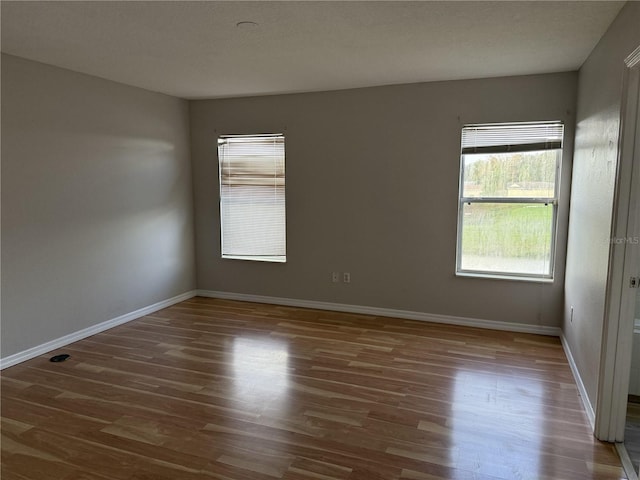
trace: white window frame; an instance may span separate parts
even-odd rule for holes
[[[484,124],[474,124],[464,125],[461,131],[461,135],[465,129],[478,128],[496,128],[512,126],[559,125],[562,129],[562,136],[559,147],[551,150],[557,150],[556,161],[556,172],[554,186],[554,196],[537,198],[527,197],[464,197],[465,163],[464,158],[465,150],[462,139],[461,141],[458,212],[456,254],[456,275],[460,276],[538,282],[553,282],[554,278],[556,249],[558,209],[561,178],[562,157],[564,141],[564,124],[559,121],[542,121],[540,122],[519,122]],[[464,215],[464,205],[475,203],[512,204],[527,204],[552,205],[551,236],[549,266],[549,271],[545,274],[538,274],[466,269],[461,268],[462,260],[463,223]],[[483,153],[505,153],[509,150],[495,148],[493,151],[490,147],[479,147]],[[521,151],[516,146],[513,151]]]
[[[286,249],[286,168],[284,146],[285,136],[281,133],[276,133],[272,134],[221,135],[218,136],[218,173],[219,195],[220,229],[220,250],[221,258],[226,259],[245,260],[262,262],[283,263],[287,262]],[[229,140],[234,140],[236,141],[244,139],[250,140],[257,139],[268,139],[273,138],[282,139],[283,145],[282,159],[283,165],[283,182],[282,186],[285,204],[285,209],[282,220],[283,224],[282,240],[283,244],[283,250],[282,254],[249,254],[225,253],[225,220],[224,207],[223,203],[225,199],[224,188],[231,185],[223,185],[223,171],[224,167],[222,158],[222,149],[225,142]]]

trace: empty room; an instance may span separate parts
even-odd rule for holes
[[[6,480],[274,480],[534,480],[636,479],[640,458],[640,136],[640,1],[7,1],[1,2],[1,479]]]

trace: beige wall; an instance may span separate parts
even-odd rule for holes
[[[185,101],[2,54],[2,247],[2,358],[10,355],[183,293],[195,288],[191,180],[188,138],[188,107]]]
[[[576,136],[572,189],[566,276],[566,298],[564,312],[563,331],[588,394],[591,404],[595,406],[603,329],[603,324],[616,167],[624,58],[640,44],[640,2],[628,2],[581,68],[579,73]],[[573,321],[570,320],[570,306],[574,307]]]
[[[196,221],[197,283],[200,289],[389,308],[535,325],[560,326],[562,312],[566,229],[577,75],[573,72],[545,75],[417,84],[330,92],[190,102]],[[455,263],[460,137],[460,128],[465,123],[556,120],[567,122],[556,278],[553,284],[454,277]],[[216,135],[224,133],[282,132],[286,133],[287,210],[287,264],[276,264],[220,259]],[[331,283],[331,271],[351,272],[352,284]]]

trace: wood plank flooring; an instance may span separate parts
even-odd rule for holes
[[[239,480],[362,480],[395,479],[417,480],[614,479],[625,478],[613,446],[594,440],[566,359],[557,338],[331,312],[201,298],[194,298],[2,371],[1,383],[2,480],[49,479],[74,480],[183,480],[208,479]],[[52,363],[47,359],[58,352],[72,355],[66,362]]]
[[[624,438],[625,447],[636,472],[638,473],[640,466],[640,403],[637,402],[640,398],[635,397],[633,402],[630,400],[627,406],[626,424]]]

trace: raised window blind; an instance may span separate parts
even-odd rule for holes
[[[538,123],[493,124],[465,126],[462,130],[462,153],[495,153],[516,152],[550,150],[562,148],[563,126],[561,122],[544,122]]]
[[[286,262],[285,162],[285,140],[282,134],[263,135],[227,135],[218,137],[218,150],[220,190],[221,246],[222,257],[250,260],[281,262]]]

